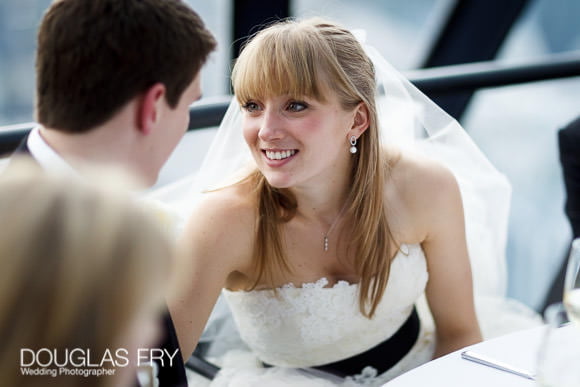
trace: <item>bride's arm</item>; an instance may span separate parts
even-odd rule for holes
[[[428,162],[422,164],[417,170],[418,176],[414,177],[413,214],[422,233],[421,240],[427,261],[429,276],[426,292],[427,299],[436,325],[437,342],[435,358],[474,343],[481,341],[481,334],[475,312],[473,297],[472,277],[466,241],[463,209],[460,191],[455,179],[450,171],[436,163]]]
[[[175,284],[173,292],[168,297],[168,304],[177,334],[184,361],[186,361],[195,348],[216,301],[230,274],[242,270],[248,262],[251,252],[253,221],[251,212],[234,197],[227,192],[216,192],[211,194],[193,211],[180,241],[180,254],[175,266]]]

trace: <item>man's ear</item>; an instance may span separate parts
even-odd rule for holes
[[[367,106],[364,102],[360,102],[355,109],[353,122],[348,134],[349,137],[354,136],[357,138],[368,128],[370,124],[369,113]]]
[[[144,134],[148,135],[160,118],[163,110],[163,105],[165,102],[166,89],[164,84],[160,83],[156,83],[146,90],[142,96],[137,115],[137,128]]]

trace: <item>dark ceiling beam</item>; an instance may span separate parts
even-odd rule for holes
[[[493,61],[481,63],[474,63],[418,70],[405,73],[409,80],[418,88],[427,95],[438,93],[453,93],[457,91],[472,91],[481,88],[498,87],[540,81],[572,77],[580,77],[580,53],[576,52],[555,54],[549,57],[528,62],[524,64],[512,64],[500,63]],[[189,130],[202,129],[219,125],[231,101],[232,95],[209,98],[195,103],[190,108],[190,115]],[[11,153],[18,145],[23,138],[36,124],[32,122],[8,126],[0,126],[0,156]]]
[[[498,87],[523,84],[523,83],[534,82],[580,76],[580,51],[555,54],[522,63],[514,63],[499,61],[490,61],[431,68],[405,72],[404,75],[418,88],[426,94],[431,95],[436,94],[447,95],[465,91],[473,92],[483,88]]]
[[[232,0],[233,4],[233,47],[232,58],[236,58],[239,54],[240,48],[243,43],[249,36],[258,31],[263,27],[277,20],[286,18],[290,16],[290,0],[271,0],[267,1],[259,0]]]
[[[424,64],[424,68],[493,60],[517,19],[520,18],[530,0],[514,0],[492,1],[470,0],[457,0],[455,6]],[[460,119],[467,107],[473,94],[472,92],[462,92],[449,95],[434,92],[429,95],[435,102],[455,118]]]

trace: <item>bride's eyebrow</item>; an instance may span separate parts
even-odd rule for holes
[[[240,98],[239,101],[240,105],[244,106],[245,105],[251,102],[259,102],[262,100],[259,98],[249,97],[251,98]]]

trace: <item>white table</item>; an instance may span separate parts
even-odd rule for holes
[[[537,385],[534,381],[515,375],[462,359],[460,354],[465,350],[471,350],[509,364],[516,367],[528,370],[535,374],[536,370],[537,355],[541,340],[545,331],[545,327],[541,326],[530,329],[513,333],[470,346],[427,363],[400,376],[385,384],[384,387],[467,387],[532,387]]]

